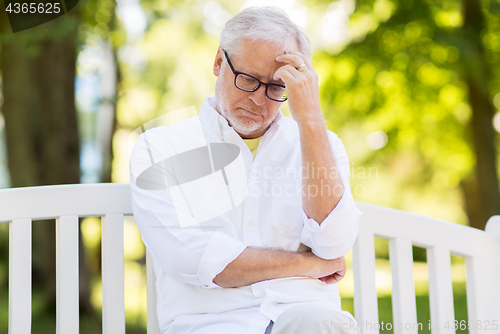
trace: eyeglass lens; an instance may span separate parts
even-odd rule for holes
[[[241,89],[247,91],[251,92],[256,90],[259,85],[259,81],[245,74],[239,73],[236,78],[236,86]],[[286,88],[278,85],[271,84],[266,87],[266,95],[270,98],[276,100],[286,100]]]

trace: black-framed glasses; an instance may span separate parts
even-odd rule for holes
[[[287,100],[286,91],[286,87],[282,85],[265,83],[250,75],[242,72],[236,71],[233,66],[225,50],[223,50],[226,59],[230,68],[235,76],[234,83],[237,88],[243,91],[248,92],[253,92],[259,89],[262,84],[266,87],[265,93],[268,98],[274,101],[283,102]]]

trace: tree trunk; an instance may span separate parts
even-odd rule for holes
[[[117,91],[118,71],[116,51],[109,42],[104,44],[103,49],[103,55],[104,69],[101,75],[101,88],[102,100],[98,111],[97,134],[97,140],[102,150],[102,158],[103,160],[101,178],[101,182],[107,183],[112,182],[112,172],[113,150],[112,139],[116,129],[116,111]]]
[[[2,111],[4,115],[9,169],[12,187],[80,183],[79,141],[74,93],[77,49],[77,28],[79,17],[78,10],[74,9],[66,15],[37,27],[13,34],[5,24],[7,22],[4,10],[0,21],[4,22],[0,59],[0,68],[2,73],[4,105]],[[52,222],[34,222],[33,227],[33,281],[34,289],[41,289],[45,295],[45,310],[55,314],[55,226]],[[88,277],[85,266],[80,265],[80,298],[82,305],[90,307],[90,298]],[[80,232],[80,264],[85,264]]]
[[[481,1],[473,0],[462,0],[462,10],[464,18],[464,24],[462,30],[463,39],[466,45],[462,60],[463,72],[462,77],[468,88],[469,102],[472,109],[472,115],[470,125],[474,150],[476,155],[475,176],[477,184],[478,201],[472,201],[480,206],[473,217],[469,216],[471,226],[483,229],[489,217],[496,214],[500,214],[500,194],[496,163],[495,134],[492,123],[494,111],[488,86],[490,79],[490,70],[484,56],[484,48],[481,42],[481,32],[485,26],[485,20],[481,6]]]

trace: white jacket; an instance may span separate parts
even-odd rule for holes
[[[336,284],[328,285],[317,279],[300,277],[269,280],[237,288],[222,288],[213,283],[213,279],[249,245],[297,251],[301,244],[308,246],[319,257],[329,259],[340,257],[349,251],[357,237],[360,212],[353,201],[349,181],[350,176],[348,156],[341,141],[335,133],[328,131],[330,144],[345,189],[341,199],[335,208],[321,224],[307,217],[302,208],[301,183],[302,163],[298,127],[294,120],[283,116],[280,111],[260,141],[255,160],[246,144],[215,109],[215,98],[209,97],[203,103],[199,115],[169,127],[158,127],[147,131],[140,136],[133,150],[130,163],[133,212],[144,242],[153,259],[158,291],[158,316],[162,332],[190,334],[199,333],[233,333],[263,334],[270,320],[274,320],[286,309],[301,302],[316,302],[341,313],[339,293]],[[231,143],[239,148],[238,157],[222,170],[203,174],[202,159],[182,168],[169,169],[162,163],[185,152],[199,148],[201,153],[208,143]],[[166,186],[148,186],[143,173],[154,164],[161,166],[157,171],[167,174],[161,183]],[[174,184],[179,169],[184,173],[200,173],[205,175]]]

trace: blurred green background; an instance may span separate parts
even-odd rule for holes
[[[245,7],[256,5],[274,5],[281,8],[309,34],[314,51],[312,62],[319,75],[321,103],[329,128],[341,137],[351,160],[351,189],[357,201],[401,209],[483,229],[488,217],[500,213],[499,172],[500,88],[500,0],[311,0],[252,0],[242,1],[170,0],[81,0],[76,8],[56,20],[22,32],[12,34],[2,3],[0,10],[0,188],[70,183],[128,182],[128,154],[134,139],[133,131],[149,120],[175,110],[194,105],[198,110],[205,96],[213,95],[215,80],[212,69],[220,32],[228,19]],[[55,333],[55,258],[53,221],[34,223],[33,248],[33,333]],[[81,221],[80,269],[81,333],[101,332],[100,223],[99,218],[88,218]],[[125,223],[126,266],[125,296],[128,333],[145,333],[146,305],[144,248],[135,222],[131,219]],[[376,248],[380,321],[391,322],[391,280],[386,241],[376,239]],[[414,246],[418,320],[423,326],[421,333],[429,333],[428,272],[424,250]],[[8,305],[8,225],[0,224],[0,333],[7,333]],[[462,258],[451,256],[456,320],[467,319],[464,262]],[[344,308],[352,312],[353,281],[350,267],[347,277],[339,284]],[[289,116],[286,103],[282,110]]]

